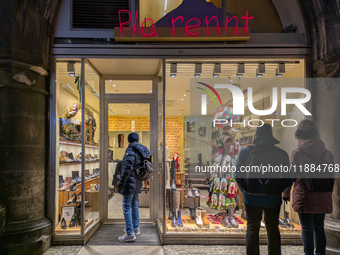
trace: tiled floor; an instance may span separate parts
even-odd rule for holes
[[[83,246],[52,246],[43,254],[46,255],[77,255],[82,247]]]

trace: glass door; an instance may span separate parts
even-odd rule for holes
[[[150,103],[109,103],[108,106],[108,162],[107,160],[108,168],[108,203],[107,210],[108,219],[123,220],[124,218],[122,208],[122,195],[115,192],[113,178],[116,171],[119,171],[122,167],[122,161],[128,147],[129,147],[128,136],[131,132],[137,133],[139,137],[139,143],[150,149]],[[151,215],[150,210],[151,195],[152,189],[150,182],[152,180],[147,180],[142,183],[142,192],[139,196],[139,213],[140,219],[150,219]]]

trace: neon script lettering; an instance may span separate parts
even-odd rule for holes
[[[156,26],[155,28],[153,19],[145,19],[142,23],[140,28],[144,37],[157,37]],[[184,28],[188,36],[198,36],[200,32],[196,30],[201,25],[202,21],[195,17],[189,19],[186,23]],[[123,28],[128,26],[132,18],[132,13],[128,10],[118,10],[120,34],[123,36]],[[239,19],[235,16],[229,18],[229,14],[226,18],[226,25],[224,30],[224,34],[226,33],[228,28],[228,24],[235,18],[236,25],[234,28],[234,36],[238,36],[238,27]],[[213,18],[215,19],[217,24],[217,34],[218,36],[221,32],[219,25],[219,20],[217,16],[213,16],[208,19],[208,17],[205,17],[205,24],[207,32],[207,35],[209,35],[209,25]],[[254,16],[249,16],[249,11],[246,11],[246,15],[240,18],[245,20],[244,35],[248,34],[249,30],[249,20],[254,19]],[[182,24],[184,21],[183,16],[179,16],[171,18],[172,24],[172,30],[173,36],[176,36],[175,23],[181,22]],[[144,29],[145,29],[144,25],[147,21],[151,21],[151,27],[152,33],[145,33]],[[137,27],[138,9],[135,14],[134,20],[133,24],[134,24],[133,34],[135,37]],[[122,13],[128,14],[128,21],[122,22]]]

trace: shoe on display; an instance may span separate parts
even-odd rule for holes
[[[190,213],[190,218],[193,220],[195,220],[195,208],[194,207],[190,207],[189,209]]]
[[[74,193],[66,204],[76,203],[77,201],[77,195],[78,194]]]
[[[227,212],[226,210],[222,210],[222,216],[221,223],[224,227],[229,228],[231,228],[231,224],[228,219],[227,216]]]
[[[73,214],[72,218],[69,224],[69,227],[75,227],[76,225],[76,214]]]
[[[201,215],[202,213],[202,218],[203,226],[205,227],[209,227],[210,225],[210,223],[206,215],[206,211],[204,210],[202,210]]]
[[[294,228],[294,226],[292,222],[290,221],[289,216],[289,212],[285,211],[284,212],[284,220],[286,223],[288,227],[293,228]]]
[[[72,163],[75,161],[71,159],[70,159],[67,152],[65,150],[61,150],[63,151],[60,151],[60,153],[63,157],[65,159],[66,163]]]
[[[179,210],[180,206],[181,198],[181,192],[180,190],[176,190],[174,191],[173,192],[173,199],[174,197],[173,204],[173,210],[175,210],[175,212]]]
[[[65,157],[61,154],[59,156],[59,164],[65,164],[66,162],[66,161]]]
[[[62,218],[61,225],[61,229],[67,229],[67,225],[65,220],[66,219]]]
[[[132,235],[125,234],[122,236],[118,237],[118,241],[121,242],[125,243],[126,242],[134,242],[136,240],[136,236],[135,233],[130,234]]]
[[[189,180],[189,189],[194,189],[193,185],[191,180]]]
[[[63,188],[64,183],[65,183],[63,179],[63,176],[61,175],[59,175],[59,190],[62,186]]]
[[[178,214],[177,223],[178,227],[181,228],[183,227],[183,223],[181,217],[181,212],[182,211],[178,210]]]
[[[229,206],[228,211],[229,221],[232,227],[234,228],[238,228],[238,222],[237,224],[236,220],[234,216],[234,213],[235,209],[230,207]]]
[[[188,189],[187,192],[187,198],[193,198],[192,190],[190,189]]]
[[[227,182],[226,178],[222,178],[221,181],[221,191],[222,193],[227,192]]]
[[[197,189],[195,189],[194,192],[194,196],[199,198],[200,196],[199,190]]]
[[[288,226],[287,224],[283,219],[279,218],[278,220],[279,222],[279,226],[285,228],[289,227]]]
[[[68,157],[72,160],[75,160],[72,152],[70,153],[68,153]]]
[[[177,188],[175,183],[175,179],[172,179],[171,189],[174,190],[178,189]]]
[[[189,188],[188,179],[185,179],[185,183],[184,188],[187,189]]]
[[[96,187],[94,186],[97,184],[90,184],[90,191],[96,191]]]
[[[173,216],[171,224],[172,227],[175,228],[177,227],[176,215],[176,211],[174,209],[172,212]]]
[[[196,218],[195,216],[196,225],[199,227],[203,227],[202,214],[203,208],[199,207],[197,207],[196,210],[196,216],[195,214]]]
[[[134,229],[135,236],[136,235],[140,235],[140,228],[136,228],[138,229]],[[123,230],[126,235],[126,228],[123,229],[125,230]]]
[[[263,220],[261,220],[260,225],[261,228],[265,228],[265,222],[264,224]]]
[[[76,182],[72,182],[72,186],[71,184],[68,190],[71,191],[76,191],[76,187],[77,183]]]
[[[79,193],[78,196],[78,198],[76,202],[79,203],[81,203],[81,193]]]
[[[169,211],[168,219],[171,220],[172,220],[173,216],[172,214],[173,206],[173,199],[172,190],[167,190],[168,199]]]

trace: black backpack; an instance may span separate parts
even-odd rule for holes
[[[117,187],[120,180],[122,167],[122,161],[118,161],[117,165],[116,166],[115,174],[113,176],[112,185],[116,187]]]
[[[246,173],[246,179],[245,177],[244,187],[245,191],[249,194],[255,195],[270,196],[276,196],[280,195],[283,191],[283,186],[281,177],[279,173],[275,173],[274,178],[258,178],[263,176],[261,172],[259,173],[253,173],[249,172],[251,173]],[[269,166],[267,165],[276,166],[282,164],[282,160],[279,155],[281,154],[284,156],[281,149],[275,146],[257,146],[254,144],[249,146],[249,147],[253,148],[246,165],[250,167],[254,166]]]
[[[149,179],[151,176],[153,172],[152,161],[152,156],[149,157],[151,158],[145,158],[138,152],[140,151],[135,151],[139,156],[142,162],[142,165],[140,166],[136,166],[137,159],[136,157],[135,164],[135,171],[136,175],[139,179],[143,181]]]
[[[313,172],[308,172],[310,173],[305,173],[305,178],[303,178],[304,184],[309,191],[312,192],[332,192],[333,190],[334,182],[334,178],[318,178],[317,173]],[[311,164],[315,168],[319,168],[323,169],[323,166],[328,165],[332,162],[327,162],[324,158],[327,151],[326,149],[323,154],[317,159],[314,158],[310,155],[300,150],[298,150],[307,156],[311,161],[309,163],[309,169],[311,169]],[[312,177],[314,174],[314,178],[309,178],[307,177]]]

